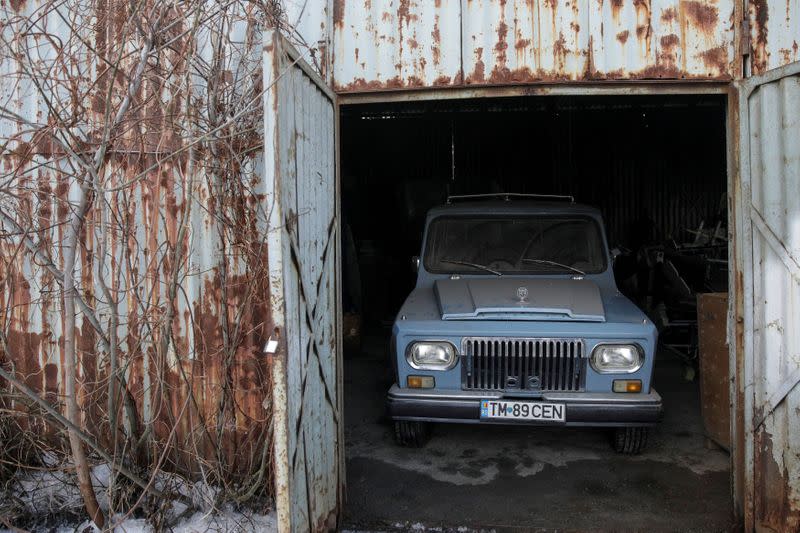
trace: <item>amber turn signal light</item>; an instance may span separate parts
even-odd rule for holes
[[[638,393],[642,391],[642,384],[641,380],[613,380],[613,391],[619,393]]]
[[[430,376],[418,376],[412,375],[407,377],[407,386],[410,388],[414,388],[418,389],[425,388],[432,388],[435,386],[435,382],[434,377]]]

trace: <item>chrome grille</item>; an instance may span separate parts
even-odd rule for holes
[[[462,340],[463,388],[468,390],[513,391],[582,391],[583,384],[582,379],[586,363],[583,339],[504,338],[469,337]]]

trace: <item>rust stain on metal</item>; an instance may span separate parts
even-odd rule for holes
[[[615,22],[618,22],[620,18],[620,14],[624,4],[624,0],[611,0],[612,17]]]
[[[441,36],[439,26],[439,16],[438,14],[435,16],[433,29],[431,33],[432,40],[431,47],[432,57],[435,65],[439,64],[441,60]]]
[[[769,0],[753,0],[748,4],[752,14],[753,22],[751,29],[753,44],[753,66],[755,73],[764,73],[768,68],[770,54],[768,44]]]
[[[666,24],[670,23],[678,18],[678,12],[674,7],[670,7],[662,10],[660,18],[661,22]]]
[[[13,11],[18,12],[22,11],[24,8],[26,4],[26,0],[9,0],[9,5]]]
[[[508,46],[506,40],[508,33],[508,28],[507,24],[503,21],[501,21],[497,29],[498,40],[494,48],[494,49],[498,54],[498,61],[505,62],[505,57],[506,51]]]
[[[623,30],[625,31],[620,32],[616,35],[616,39],[622,44],[624,45],[627,41],[629,37],[630,32],[627,30]]]
[[[508,27],[502,17],[497,29],[497,41],[494,47],[495,59],[495,65],[491,72],[490,79],[496,80],[503,79],[507,79],[510,74],[510,71],[507,66],[507,51],[508,45],[506,40],[508,35]]]
[[[694,27],[705,33],[712,33],[717,25],[719,17],[719,12],[716,6],[708,3],[694,0],[681,3],[682,10],[691,22]]]
[[[659,42],[662,48],[666,50],[671,50],[679,45],[681,39],[677,35],[673,34],[662,36]]]
[[[475,53],[476,61],[474,70],[471,74],[467,76],[467,83],[471,83],[480,82],[484,81],[485,77],[485,66],[482,59],[483,53],[483,47],[479,47],[475,49]]]
[[[797,531],[800,527],[800,501],[797,496],[793,494],[792,483],[786,462],[791,451],[780,452],[784,457],[781,465],[776,461],[774,453],[772,436],[766,431],[762,429],[756,433],[755,439],[756,459],[754,482],[757,491],[755,511],[757,520],[763,525],[774,531]],[[762,415],[757,413],[758,418]]]
[[[402,27],[403,23],[409,25],[418,19],[418,16],[410,11],[410,4],[411,0],[400,0],[397,11],[398,24],[400,25],[400,31],[402,36]]]
[[[719,47],[713,48],[700,53],[699,56],[712,73],[724,72],[728,70],[728,59],[727,50],[721,46]]]
[[[567,56],[570,52],[566,45],[566,40],[563,33],[559,32],[559,37],[554,43],[553,47],[554,55],[554,60],[556,67],[559,72],[563,72],[566,62]]]
[[[334,26],[339,28],[343,28],[344,22],[345,4],[345,0],[334,0],[333,5],[333,20]]]

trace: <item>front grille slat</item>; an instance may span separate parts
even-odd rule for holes
[[[464,359],[463,388],[469,390],[503,391],[507,390],[582,391],[582,378],[586,365],[583,340],[576,339],[499,338],[471,337],[462,340],[462,351]],[[538,381],[538,387],[530,381],[534,378]]]

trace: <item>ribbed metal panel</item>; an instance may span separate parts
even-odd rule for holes
[[[469,337],[462,340],[463,388],[469,390],[501,391],[506,390],[535,391],[578,391],[582,389],[582,377],[586,362],[584,343],[578,339],[513,338]]]
[[[743,269],[744,315],[744,372],[742,389],[744,398],[745,459],[748,463],[746,485],[753,485],[752,501],[756,528],[775,531],[799,531],[800,527],[800,442],[800,330],[797,326],[800,313],[800,62],[750,80],[745,90],[750,96],[742,101],[741,121],[743,129],[741,143],[744,205],[740,211],[745,220],[741,246],[749,255]]]
[[[750,33],[749,37],[752,59],[752,69],[754,74],[760,74],[772,69],[800,60],[800,0],[755,0],[746,3]],[[748,35],[742,38],[747,39]]]
[[[522,1],[474,0],[460,2],[453,0],[335,0],[334,5],[334,80],[337,91],[352,92],[438,86],[466,86],[569,81],[635,79],[731,79],[734,56],[734,0],[697,1],[665,0],[638,1],[632,0],[559,2],[551,0]]]

